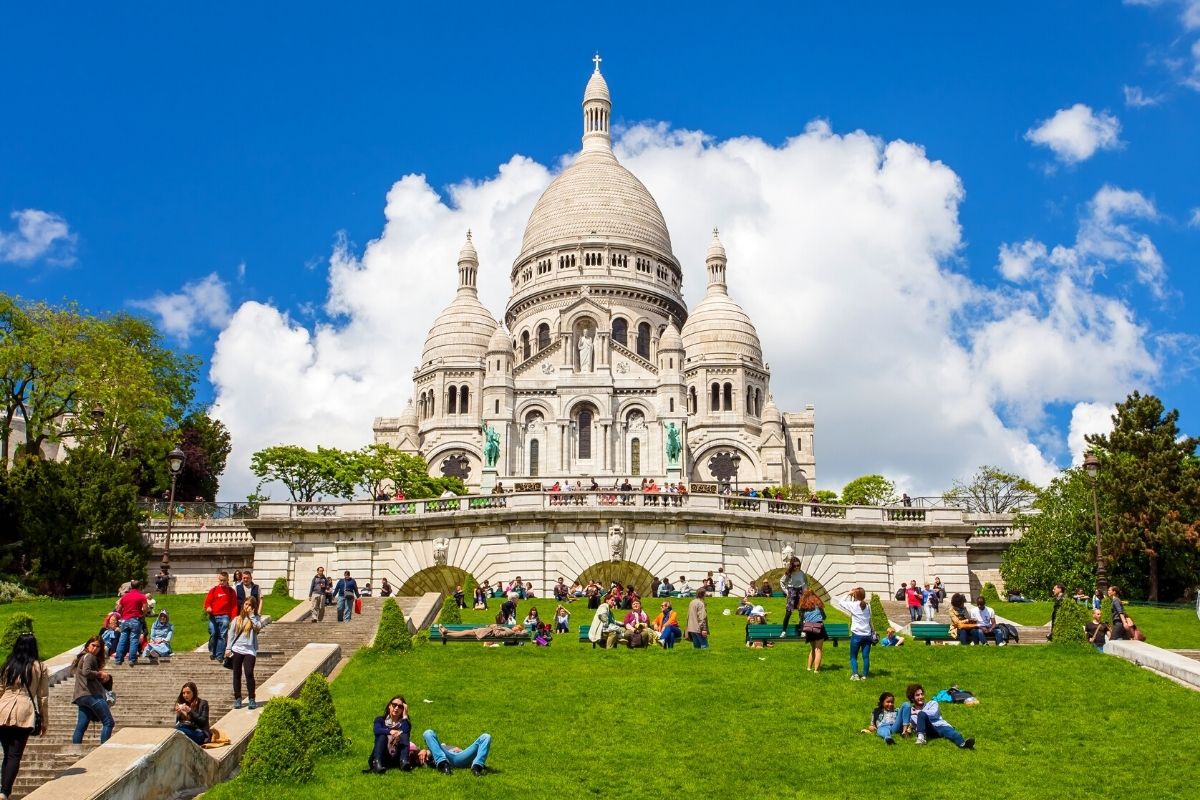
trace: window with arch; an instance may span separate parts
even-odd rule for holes
[[[754,406],[756,415],[761,416],[761,391],[757,387],[754,391]]]
[[[530,477],[537,477],[539,474],[539,440],[534,439],[529,442],[529,468],[528,473]]]
[[[594,417],[592,410],[588,407],[584,407],[579,412],[577,418],[577,458],[583,460],[592,458],[592,424]]]
[[[469,387],[465,385],[461,387],[459,397],[459,414],[465,414],[469,413]]]
[[[537,346],[539,352],[550,345],[550,329],[548,323],[541,323],[537,329]]]
[[[527,359],[531,357],[531,345],[529,331],[522,331],[520,339],[520,350],[523,360]]]
[[[433,390],[429,390],[428,395],[427,410],[427,414],[431,417],[435,415],[435,395]]]
[[[425,395],[423,392],[419,395],[417,407],[418,413],[418,419],[425,419]]]
[[[698,401],[696,389],[693,386],[688,389],[689,414],[696,414],[698,410]]]
[[[495,414],[499,414],[500,408],[500,403],[499,399],[497,399],[493,402],[495,402],[495,406],[494,411]]]
[[[451,386],[448,390],[447,414],[457,414],[457,386]]]
[[[750,387],[746,387],[746,393],[745,408],[747,409],[747,413],[753,413],[754,409],[753,398],[753,389]]]
[[[669,412],[673,412],[675,411],[675,407],[674,398],[669,398]]]
[[[723,391],[723,411],[729,411],[733,410],[732,391],[732,383],[725,383]]]
[[[714,382],[711,386],[711,401],[710,410],[717,413],[720,409],[720,385]]]
[[[612,327],[612,340],[628,348],[628,324],[626,320],[618,317],[613,320]]]
[[[649,359],[650,355],[650,333],[651,329],[649,323],[643,322],[638,325],[637,333],[636,348],[637,354],[644,358]]]
[[[641,473],[640,471],[641,447],[639,438],[635,438],[631,440],[630,449],[630,473],[632,477],[639,477]]]

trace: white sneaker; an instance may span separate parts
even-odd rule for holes
[[[1005,647],[1007,644],[1007,642],[1001,642],[997,645],[1000,647]]]
[[[785,627],[781,632],[779,636],[779,638],[783,639],[787,637],[787,631]]]
[[[918,745],[922,745],[926,744],[926,738],[924,734],[917,734],[917,738],[915,743]]]
[[[853,672],[850,676],[850,680],[853,681],[859,681],[860,679],[859,675]]]

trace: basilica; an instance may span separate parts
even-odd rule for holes
[[[815,486],[814,409],[781,413],[770,392],[770,373],[754,323],[731,296],[727,254],[715,228],[705,258],[707,292],[690,312],[683,298],[684,266],[675,258],[666,221],[649,191],[613,154],[610,130],[612,100],[597,59],[584,93],[582,147],[576,159],[546,188],[529,217],[519,254],[510,271],[511,291],[501,324],[479,300],[476,283],[480,265],[469,231],[458,258],[458,289],[452,301],[432,323],[414,377],[413,398],[401,416],[375,418],[374,440],[426,458],[432,474],[460,476],[473,491],[489,491],[497,480],[508,487],[594,480],[606,488],[627,478],[744,488],[786,484]]]

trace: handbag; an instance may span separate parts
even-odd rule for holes
[[[33,736],[39,736],[42,734],[43,722],[43,715],[36,699],[27,685],[25,689],[31,701],[34,711],[34,717]]]
[[[814,622],[803,622],[801,629],[802,633],[808,635],[820,635],[824,633],[824,623],[820,621],[816,621]]]

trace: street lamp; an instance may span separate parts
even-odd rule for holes
[[[742,458],[739,452],[734,451],[731,456],[731,461],[734,471],[735,494],[739,492],[739,480],[738,471]]]
[[[1106,593],[1107,585],[1105,563],[1102,549],[1101,530],[1098,506],[1097,488],[1097,481],[1100,468],[1100,461],[1094,451],[1089,450],[1086,454],[1083,463],[1084,468],[1091,480],[1094,509],[1094,517],[1096,544],[1096,578],[1097,586],[1102,597]]]
[[[170,564],[170,548],[173,518],[174,514],[174,501],[177,478],[183,467],[186,458],[185,453],[177,446],[167,455],[167,464],[171,477],[171,484],[168,503],[168,516],[167,527],[161,566],[163,573],[169,576]]]

